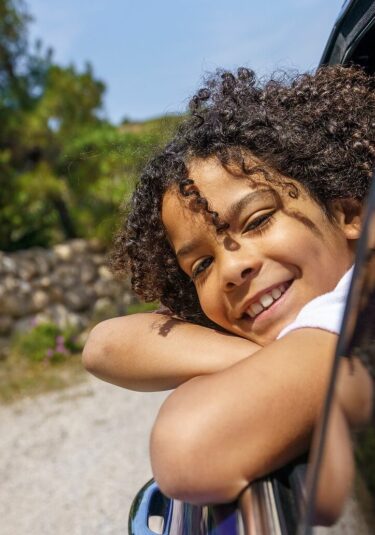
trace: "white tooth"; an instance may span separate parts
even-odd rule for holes
[[[252,308],[248,309],[247,313],[249,314],[251,318],[253,318],[257,315],[250,309]]]
[[[282,290],[281,292],[280,288],[274,288],[271,293],[273,298],[276,300],[277,299],[282,295]]]
[[[253,303],[250,308],[251,311],[256,315],[263,311],[263,306],[259,303]]]
[[[273,295],[267,294],[263,294],[260,299],[260,302],[264,308],[268,307],[272,304],[274,300],[272,296]]]
[[[284,293],[286,289],[286,285],[285,284],[281,284],[278,288],[281,292],[282,293]]]

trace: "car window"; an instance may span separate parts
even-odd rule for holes
[[[375,172],[374,174],[362,234],[357,253],[356,263],[340,336],[337,347],[335,361],[325,407],[320,424],[317,428],[311,464],[307,475],[308,491],[307,509],[303,532],[306,535],[313,532],[320,533],[315,524],[334,525],[324,533],[356,533],[365,535],[375,533],[375,417],[374,404],[375,382]],[[349,375],[345,377],[342,371],[342,364],[349,369]]]

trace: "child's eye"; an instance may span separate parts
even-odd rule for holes
[[[244,232],[255,231],[259,231],[263,230],[266,225],[271,222],[274,212],[269,212],[264,214],[263,214],[250,221],[244,228]]]
[[[193,280],[203,272],[211,265],[213,258],[211,257],[206,257],[195,265],[192,271],[192,278]]]

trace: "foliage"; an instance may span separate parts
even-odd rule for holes
[[[24,396],[30,396],[67,387],[80,382],[86,378],[86,373],[82,367],[81,360],[77,355],[64,361],[59,362],[58,366],[46,364],[44,361],[37,362],[27,359],[13,351],[6,360],[0,363],[0,404],[12,402]]]
[[[140,303],[135,303],[128,306],[127,309],[127,314],[133,314],[145,312],[149,312],[154,311],[160,308],[160,304],[152,302],[150,303],[142,302],[138,302]]]
[[[60,241],[76,237],[88,238],[95,235],[108,243],[117,224],[118,207],[127,200],[140,169],[156,148],[165,143],[181,119],[172,116],[141,123],[133,123],[126,119],[120,127],[113,126],[104,118],[103,103],[105,84],[96,78],[89,63],[80,71],[73,65],[62,67],[54,62],[52,52],[43,48],[40,41],[33,46],[28,41],[28,25],[31,19],[23,0],[0,0],[0,119],[2,127],[0,133],[0,189],[2,193],[0,203],[0,250],[14,250],[37,245],[48,246]]]
[[[77,343],[76,336],[77,333],[71,328],[62,330],[56,325],[52,323],[41,323],[22,335],[17,336],[13,344],[12,350],[21,356],[32,361],[38,362],[42,361],[47,363],[50,362],[54,363],[59,362],[76,353],[81,351],[82,347]]]

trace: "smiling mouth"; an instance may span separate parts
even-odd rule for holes
[[[261,295],[257,301],[251,303],[247,309],[243,312],[241,319],[254,319],[265,310],[269,309],[274,303],[278,301],[291,285],[293,281],[284,282]]]

